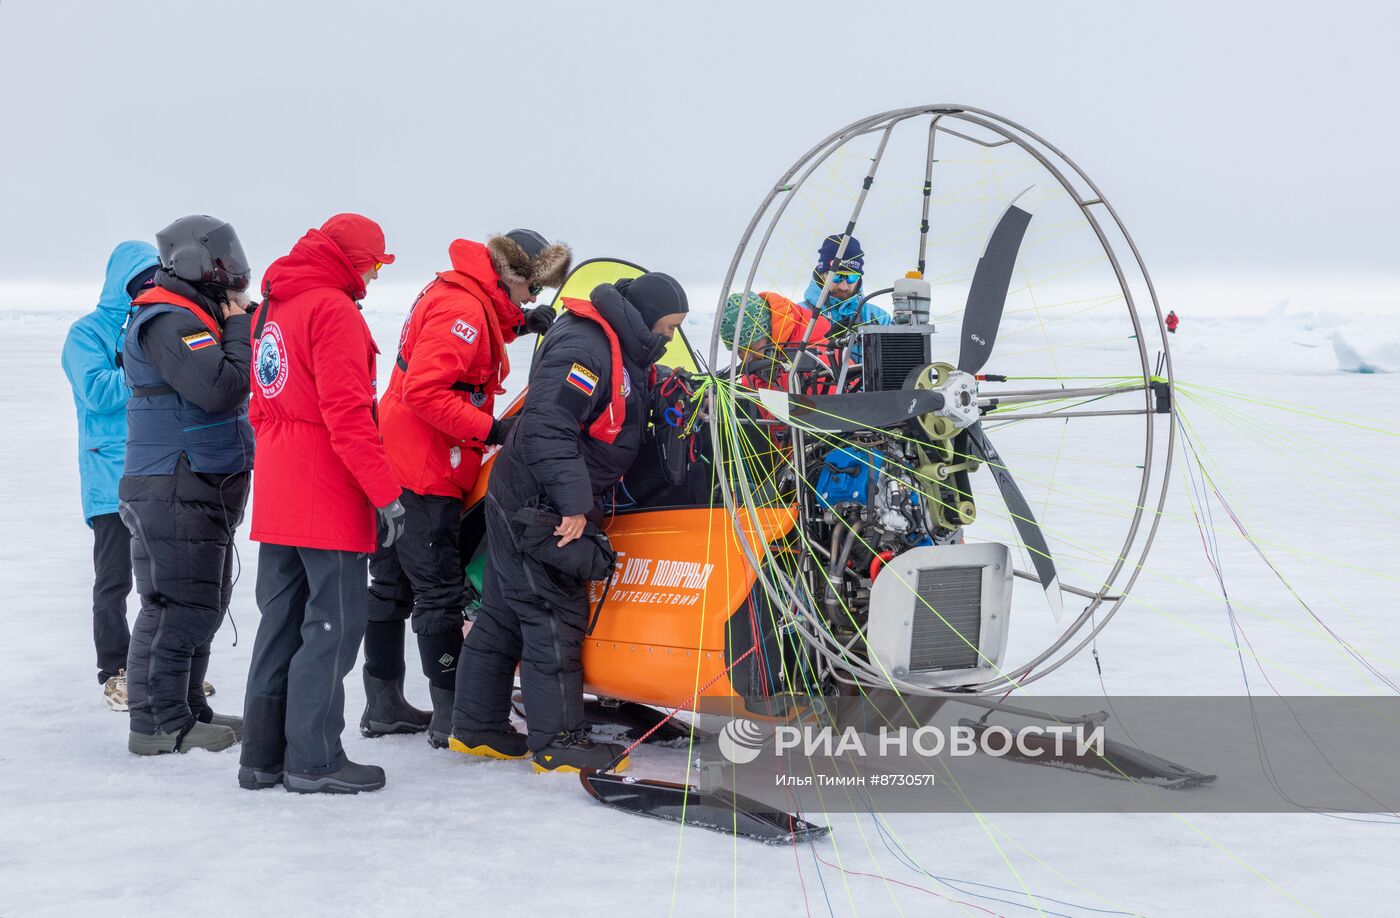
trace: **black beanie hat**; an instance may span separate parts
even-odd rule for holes
[[[637,309],[648,329],[652,328],[663,316],[688,312],[688,300],[681,285],[669,275],[658,272],[651,272],[624,283],[619,281],[616,285],[626,299]]]

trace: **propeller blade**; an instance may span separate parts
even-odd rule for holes
[[[1063,603],[1056,568],[1047,543],[1028,503],[979,422],[965,431],[969,451],[983,461],[993,476],[1022,541],[1028,552],[1044,590],[1055,621],[1060,621],[1063,614]]]
[[[964,311],[958,369],[974,375],[983,368],[989,358],[996,339],[1017,254],[1027,228],[1042,195],[1034,185],[1016,197],[1006,209],[989,238],[976,267]]]
[[[899,390],[819,396],[801,396],[778,390],[758,389],[757,396],[762,407],[781,422],[826,432],[849,432],[896,426],[909,420],[940,409],[944,406],[944,394],[930,390]]]

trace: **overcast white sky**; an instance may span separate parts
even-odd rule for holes
[[[1400,247],[1400,132],[1395,122],[1400,16],[1392,3],[932,3],[708,2],[704,3],[232,2],[0,0],[0,124],[0,281],[85,280],[99,274],[114,241],[145,236],[187,212],[209,212],[234,223],[259,269],[332,212],[357,209],[381,221],[388,234],[398,280],[419,282],[444,265],[447,242],[525,224],[572,242],[580,256],[616,254],[694,281],[718,281],[754,208],[775,178],[816,140],[864,114],[921,103],[956,102],[989,109],[1035,129],[1073,156],[1100,184],[1133,231],[1161,285],[1219,276],[1286,278],[1301,284],[1352,278],[1391,286]]]

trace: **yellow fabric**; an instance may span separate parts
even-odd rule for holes
[[[591,259],[576,266],[557,293],[551,304],[557,317],[563,313],[561,300],[565,297],[587,300],[595,286],[604,283],[612,283],[620,279],[638,277],[647,272],[643,267],[622,261],[610,259]],[[678,331],[658,363],[669,368],[680,368],[690,372],[698,372],[698,365],[690,345],[683,332]]]

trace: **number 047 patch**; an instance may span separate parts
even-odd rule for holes
[[[460,338],[469,344],[473,344],[477,338],[478,332],[476,328],[462,319],[457,319],[452,328],[452,333]]]
[[[598,376],[586,367],[578,363],[573,363],[567,377],[568,384],[590,396],[594,393],[598,382]]]

